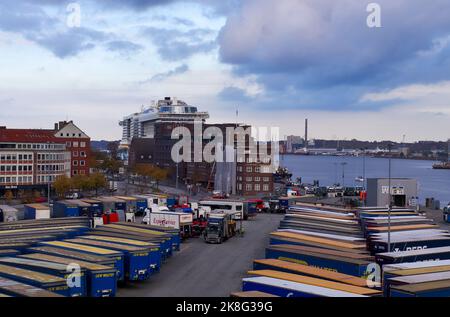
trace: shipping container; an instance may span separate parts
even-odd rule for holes
[[[391,238],[390,245],[390,250],[388,250],[388,243],[387,239],[369,239],[368,242],[369,250],[373,253],[371,254],[386,252],[390,251],[391,252],[409,251],[450,246],[450,237],[440,236],[442,237],[432,237],[427,237],[419,238],[405,238],[397,237]]]
[[[16,256],[21,253],[20,251],[12,249],[0,249],[0,257],[7,257]]]
[[[387,288],[387,294],[391,297],[395,297],[400,296],[395,289],[399,286],[410,285],[416,285],[426,283],[438,282],[442,283],[446,285],[446,289],[441,290],[441,292],[445,292],[450,295],[450,271],[445,272],[441,272],[424,274],[416,275],[405,276],[393,277],[388,279],[389,284]],[[442,297],[443,294],[439,294],[439,297]]]
[[[124,254],[121,252],[104,248],[100,248],[83,245],[79,244],[63,242],[59,241],[49,241],[45,242],[41,242],[40,245],[47,246],[85,253],[92,255],[102,256],[110,258],[115,260],[114,267],[117,269],[118,281],[124,281],[125,279]]]
[[[121,251],[124,255],[125,275],[125,279],[131,281],[142,280],[146,280],[150,277],[151,273],[150,268],[151,263],[150,250],[149,248],[138,247],[110,242],[90,240],[88,239],[78,238],[76,239],[64,240],[64,242],[86,245],[95,247],[106,248],[110,250]]]
[[[400,285],[392,286],[390,291],[391,297],[450,297],[450,281],[446,280],[444,281],[439,281],[423,283],[416,284],[412,284]]]
[[[25,219],[50,219],[50,210],[49,206],[47,206],[40,204],[30,204],[24,206],[25,210]]]
[[[66,280],[60,277],[19,268],[2,264],[0,264],[0,276],[7,279],[11,279],[56,293],[65,296],[72,296],[71,292]]]
[[[24,216],[24,211],[20,211],[17,209],[11,206],[7,205],[0,205],[0,213],[2,213],[3,217],[3,222],[6,223],[15,222],[24,219],[25,215]],[[1,219],[0,223],[2,223]]]
[[[40,260],[68,265],[74,263],[86,270],[88,296],[93,297],[113,297],[116,295],[117,287],[117,278],[116,270],[113,266],[113,263],[109,266],[84,261],[77,259],[54,255],[39,253],[33,253],[29,254],[21,255],[18,257],[29,259]]]
[[[74,271],[66,265],[56,263],[48,262],[41,260],[36,260],[20,258],[4,257],[6,258],[0,258],[0,264],[11,266],[27,270],[48,274],[53,276],[57,276],[67,281],[67,285],[69,286],[70,294],[71,297],[83,297],[87,296],[86,275],[86,271],[82,268],[78,271]],[[80,283],[74,283],[76,278]],[[70,280],[74,284],[69,285]]]
[[[42,297],[40,298],[49,297],[62,297],[62,295],[40,288],[27,284],[22,283],[15,280],[6,278],[0,277],[0,291],[8,296],[17,297]]]
[[[253,277],[251,278],[244,278],[242,290],[245,291],[259,291],[283,297],[367,297],[363,295],[359,295],[343,291],[335,290],[327,288],[292,282],[273,278],[263,277]]]
[[[65,200],[63,201],[56,201],[53,206],[53,211],[52,216],[55,218],[78,217],[80,216],[79,208],[78,205],[74,203],[69,200]]]

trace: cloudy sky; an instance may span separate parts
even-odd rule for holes
[[[235,121],[238,108],[240,121],[260,126],[279,126],[282,135],[303,134],[303,122],[307,116],[310,120],[311,137],[335,139],[401,140],[404,134],[407,141],[424,140],[444,140],[450,137],[450,0],[378,0],[381,10],[381,28],[368,28],[367,23],[367,5],[375,1],[355,0],[110,0],[86,1],[42,0],[1,0],[0,7],[0,124],[15,127],[49,128],[57,120],[72,119],[94,139],[119,139],[122,131],[117,122],[123,117],[164,96],[175,96],[210,113],[212,122]],[[79,22],[71,10],[81,8]]]

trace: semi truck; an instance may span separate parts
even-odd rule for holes
[[[149,209],[147,209],[146,214],[142,221],[143,225],[144,224],[163,227],[176,229],[180,230],[180,236],[184,239],[190,237],[192,233],[193,215],[192,213],[188,213],[170,212],[167,208],[154,205]]]
[[[205,242],[210,243],[215,243],[220,244],[235,235],[236,231],[236,221],[233,219],[231,214],[227,214],[223,213],[224,214],[210,214],[207,221],[207,225],[204,231],[204,238]]]

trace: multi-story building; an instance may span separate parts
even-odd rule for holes
[[[202,158],[201,161],[194,160],[195,151],[194,146],[195,132],[194,123],[173,123],[155,123],[155,133],[153,138],[134,138],[131,143],[129,161],[132,168],[138,164],[153,164],[170,170],[172,179],[175,180],[178,174],[179,181],[188,184],[199,184],[205,188],[218,190],[234,194],[246,196],[268,195],[274,191],[273,180],[272,161],[266,162],[257,155],[250,155],[250,136],[246,136],[244,144],[239,145],[236,137],[232,150],[236,156],[238,147],[242,147],[244,155],[241,159],[237,159],[233,162],[218,163],[208,162]],[[181,126],[187,128],[191,134],[191,161],[177,164],[172,157],[172,147],[180,140],[172,139],[172,130]],[[227,124],[202,124],[202,134],[207,128],[214,127],[220,129],[225,139],[227,129],[239,127],[246,130],[252,127],[245,125],[238,125],[234,123]],[[202,138],[200,148],[202,152],[209,140]]]
[[[60,141],[66,143],[66,148],[71,154],[71,176],[80,175],[88,175],[90,170],[89,162],[90,156],[90,137],[80,129],[71,121],[62,121],[58,123],[55,123],[54,136]]]
[[[46,191],[49,183],[54,182],[57,177],[63,175],[70,176],[89,173],[90,138],[71,122],[58,122],[53,129],[40,130],[36,129],[9,129],[0,126],[0,196],[7,190],[12,190],[16,192],[20,190],[37,190]]]
[[[209,114],[206,112],[199,112],[197,107],[191,106],[177,98],[165,97],[164,99],[159,101],[147,109],[143,108],[140,113],[135,113],[125,117],[119,123],[123,130],[121,146],[126,148],[130,146],[133,138],[155,138],[155,133],[156,125],[160,123],[188,123],[196,121],[204,121],[209,118]]]
[[[70,176],[71,161],[70,154],[64,143],[58,141],[49,130],[6,129],[5,127],[0,127],[0,196],[7,190],[14,190],[12,191],[31,189],[46,190],[47,184],[53,182],[58,176],[63,175]]]

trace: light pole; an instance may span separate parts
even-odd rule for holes
[[[343,162],[341,163],[342,167],[342,187],[346,186],[345,185],[345,166],[349,163],[345,162]]]
[[[388,252],[391,252],[391,220],[392,200],[391,181],[391,153],[392,145],[390,142],[388,145],[389,155],[389,159],[388,157],[389,162],[388,181],[389,198],[388,213]]]

